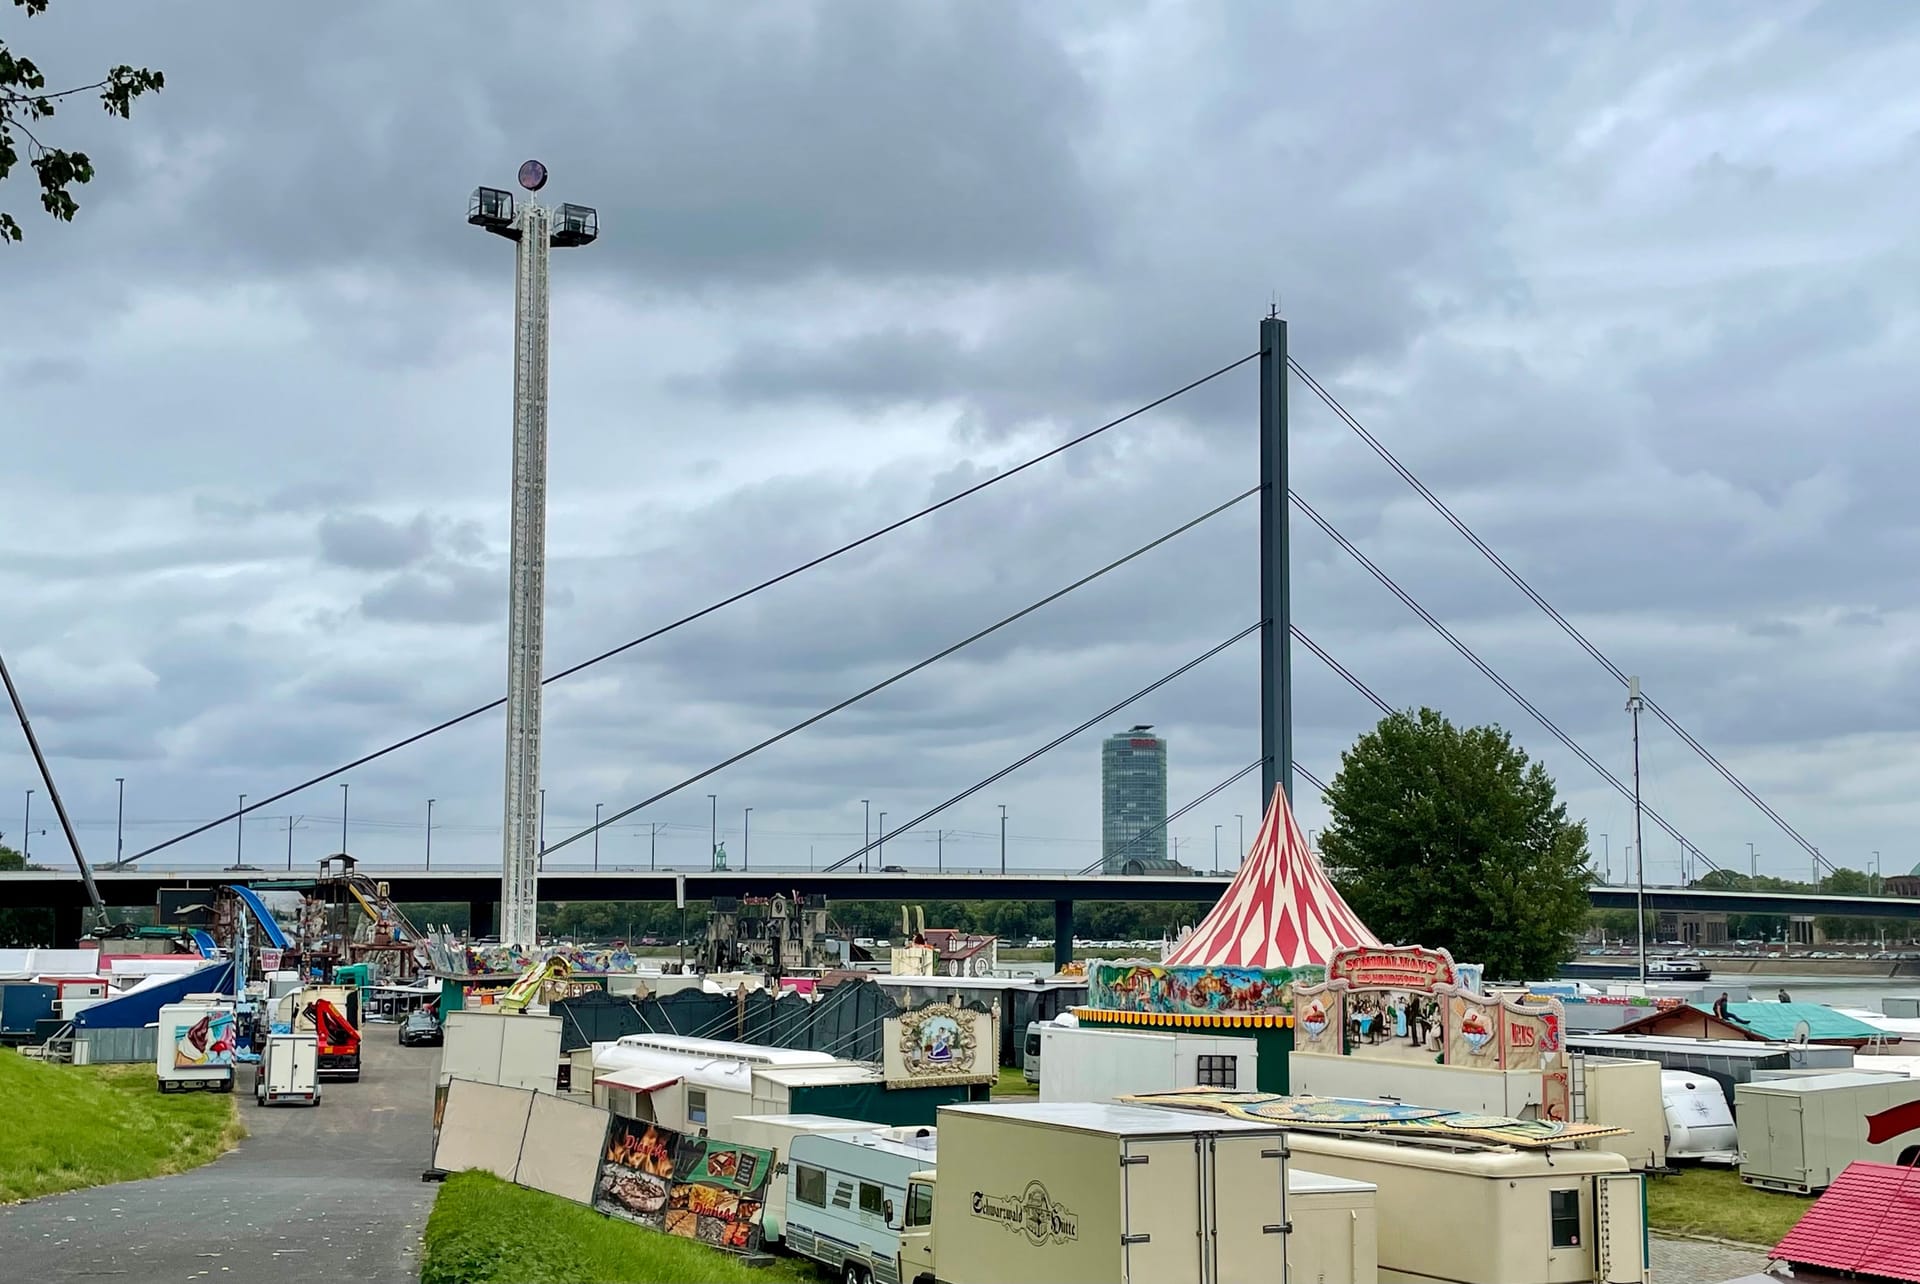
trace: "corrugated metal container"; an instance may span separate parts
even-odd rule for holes
[[[0,1033],[26,1035],[33,1033],[37,1021],[54,1017],[58,990],[54,985],[31,982],[16,981],[0,983]]]
[[[1874,1145],[1867,1141],[1868,1116],[1920,1099],[1920,1081],[1868,1074],[1855,1074],[1743,1084],[1737,1089],[1735,1114],[1740,1147],[1742,1180],[1752,1185],[1807,1194],[1827,1187],[1848,1164],[1861,1159],[1894,1164],[1909,1150],[1920,1151],[1912,1135],[1898,1136]]]
[[[157,1025],[139,1029],[111,1028],[88,1031],[82,1040],[88,1045],[90,1060],[95,1063],[154,1063],[157,1053]]]

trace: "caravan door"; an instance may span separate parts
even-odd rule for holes
[[[1201,1208],[1200,1141],[1191,1137],[1174,1139],[1126,1140],[1122,1156],[1123,1204],[1121,1284],[1205,1284]]]
[[[1596,1176],[1595,1236],[1599,1284],[1645,1284],[1650,1279],[1643,1179],[1639,1174],[1605,1174]]]

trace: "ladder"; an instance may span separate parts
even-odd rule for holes
[[[1585,1054],[1580,1052],[1569,1052],[1569,1063],[1570,1122],[1588,1122],[1585,1073]]]

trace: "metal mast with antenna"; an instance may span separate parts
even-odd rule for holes
[[[1642,812],[1639,722],[1643,701],[1637,676],[1629,676],[1629,697],[1626,707],[1631,716],[1633,744],[1633,783],[1636,884],[1636,922],[1638,946],[1638,968],[1639,982],[1643,987],[1647,982],[1647,950],[1645,916],[1644,848],[1642,838]]]
[[[481,187],[471,197],[468,222],[516,243],[514,400],[508,639],[509,656],[500,937],[504,945],[529,949],[537,944],[538,810],[544,598],[549,334],[549,248],[584,245],[597,238],[597,213],[588,207],[564,204],[551,211],[530,197],[517,205],[508,191]],[[521,165],[517,179],[529,194],[540,192],[548,180],[546,167],[535,159]]]

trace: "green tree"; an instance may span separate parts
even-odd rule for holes
[[[1430,709],[1390,714],[1345,752],[1326,799],[1332,817],[1320,840],[1328,870],[1360,918],[1384,940],[1448,948],[1459,961],[1483,963],[1490,978],[1525,979],[1550,976],[1569,955],[1589,913],[1589,869],[1585,825],[1569,821],[1551,778],[1496,726],[1460,728]]]
[[[20,158],[19,146],[24,142],[28,162],[38,178],[42,208],[56,219],[70,222],[79,208],[71,188],[91,182],[95,170],[87,153],[45,145],[40,135],[63,100],[92,94],[109,114],[126,120],[136,97],[163,89],[164,74],[123,64],[112,67],[103,78],[92,83],[64,89],[49,89],[44,74],[33,61],[17,55],[0,39],[0,180],[7,178]],[[0,240],[21,241],[22,229],[10,214],[0,210]],[[13,0],[29,19],[45,11],[50,0]]]
[[[53,912],[45,909],[0,909],[0,948],[55,946]],[[30,868],[22,854],[11,847],[0,845],[0,871],[17,871]]]

